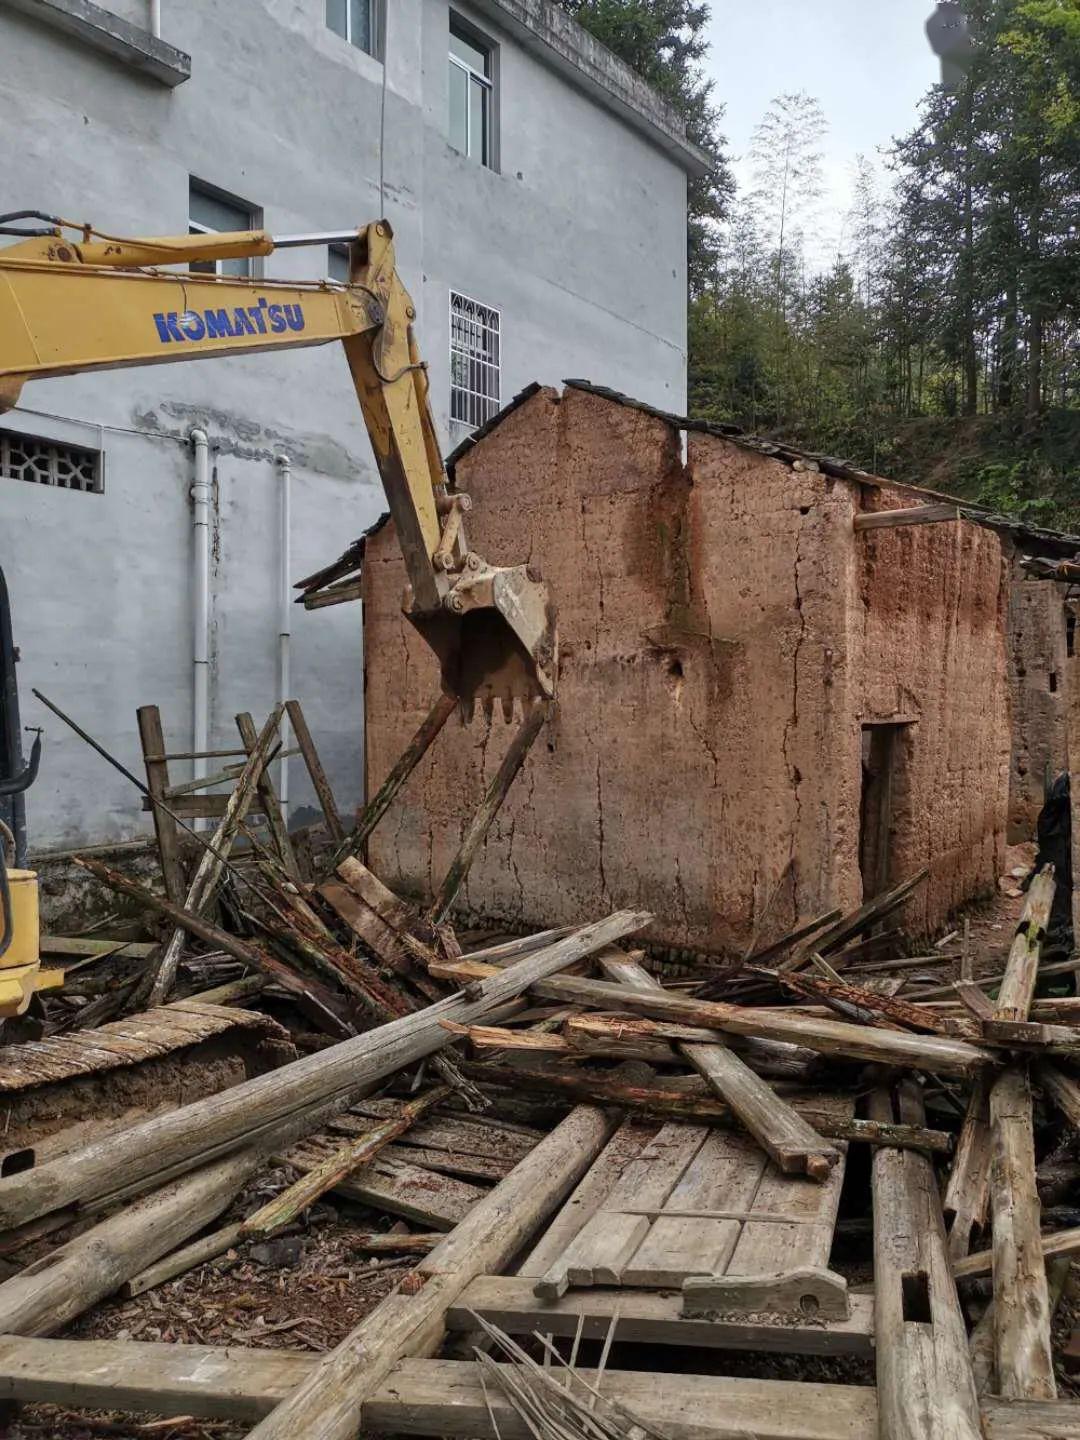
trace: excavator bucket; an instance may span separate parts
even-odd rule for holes
[[[472,554],[461,578],[447,596],[440,612],[423,614],[410,608],[408,591],[404,612],[441,661],[443,689],[459,699],[466,718],[470,718],[478,705],[490,714],[498,702],[509,721],[517,701],[524,707],[554,697],[557,665],[557,634],[554,608],[546,587],[533,567],[490,567]]]

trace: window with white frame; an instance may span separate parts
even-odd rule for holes
[[[42,438],[8,430],[0,430],[0,478],[25,481],[41,485],[98,494],[104,493],[104,483],[101,451]]]
[[[189,233],[193,235],[252,230],[258,228],[257,217],[251,206],[240,200],[229,197],[192,179],[189,185]],[[196,262],[189,267],[194,272],[227,276],[248,277],[254,273],[250,257],[224,260]]]
[[[493,50],[472,30],[451,16],[449,38],[449,143],[458,151],[485,166],[493,167],[494,101]]]
[[[373,56],[377,54],[376,0],[326,0],[326,23],[329,28],[356,47]]]
[[[451,421],[476,429],[492,418],[501,407],[500,328],[501,312],[451,290],[450,303]]]

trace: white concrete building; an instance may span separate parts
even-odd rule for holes
[[[677,412],[685,406],[685,181],[704,164],[671,111],[631,72],[549,0],[119,0],[0,0],[0,211],[36,208],[121,235],[260,226],[279,234],[342,229],[386,214],[395,228],[400,271],[418,306],[419,335],[446,450],[527,383],[583,375]],[[362,620],[355,604],[310,613],[284,602],[283,574],[296,580],[331,560],[385,508],[357,404],[338,347],[70,377],[27,385],[18,409],[0,417],[0,558],[11,593],[24,723],[47,728],[42,774],[26,800],[33,849],[126,841],[149,831],[134,789],[48,714],[29,693],[38,686],[139,774],[138,705],[160,705],[170,750],[189,750],[196,723],[193,674],[200,585],[194,568],[192,431],[209,436],[211,553],[208,617],[209,736],[217,748],[236,744],[235,712],[249,709],[260,722],[281,691],[283,613],[291,619],[289,693],[300,699],[345,813],[362,798]],[[337,255],[300,248],[271,256],[262,273],[275,277],[335,275]],[[301,764],[293,760],[288,781],[291,815],[302,818],[313,799]],[[283,475],[291,472],[291,520],[283,527]]]

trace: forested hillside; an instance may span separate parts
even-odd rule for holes
[[[1080,529],[1080,0],[965,0],[973,46],[957,85],[928,92],[913,128],[884,155],[857,157],[845,213],[824,204],[819,144],[829,119],[817,99],[805,93],[778,95],[757,130],[748,168],[753,178],[736,190],[725,158],[720,94],[701,77],[709,6],[682,0],[564,0],[577,17],[683,108],[691,135],[714,156],[713,174],[690,197],[690,400],[692,413],[787,437],[887,474],[949,490],[1041,521]]]

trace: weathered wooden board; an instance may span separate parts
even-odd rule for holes
[[[272,1409],[314,1370],[320,1357],[295,1352],[131,1342],[42,1340],[0,1337],[0,1397],[21,1402],[255,1422]],[[877,1395],[873,1387],[608,1370],[601,1381],[595,1372],[582,1372],[608,1399],[620,1402],[670,1440],[871,1440],[878,1435]],[[518,1418],[489,1388],[486,1396],[472,1362],[408,1360],[401,1362],[363,1404],[362,1430],[370,1432],[532,1440]],[[1080,1404],[1073,1402],[1016,1402],[985,1398],[981,1412],[987,1440],[1080,1440]]]
[[[610,1285],[647,1289],[687,1287],[691,1313],[789,1310],[810,1295],[831,1315],[847,1313],[845,1282],[826,1273],[844,1173],[844,1153],[823,1184],[802,1175],[784,1175],[750,1135],[672,1122],[630,1154],[585,1224],[557,1254],[551,1249],[546,1269],[536,1276],[535,1293],[546,1300],[562,1296],[569,1286]],[[787,1285],[784,1277],[804,1278],[810,1271],[816,1283]],[[707,1293],[692,1291],[707,1281],[713,1282]]]
[[[450,1175],[429,1170],[413,1164],[381,1156],[370,1164],[362,1167],[334,1187],[336,1193],[352,1201],[384,1210],[432,1229],[449,1230],[465,1217],[487,1191]],[[323,1134],[308,1138],[288,1151],[284,1161],[305,1173],[313,1169],[341,1145],[340,1139]]]
[[[931,1160],[914,1152],[883,1148],[875,1153],[872,1164],[874,1240],[876,1369],[883,1440],[936,1440],[945,1433],[953,1440],[982,1440],[978,1398],[970,1360],[967,1335],[952,1274],[937,1181]],[[924,1115],[913,1085],[900,1086],[901,1113],[897,1118],[920,1124]],[[872,1115],[883,1120],[893,1119],[888,1095],[881,1091],[872,1097]]]
[[[679,1293],[629,1288],[574,1290],[553,1301],[536,1296],[530,1278],[487,1276],[475,1279],[447,1316],[452,1330],[475,1329],[474,1314],[480,1314],[513,1335],[527,1335],[538,1332],[573,1337],[580,1321],[585,1338],[604,1340],[614,1317],[618,1315],[617,1340],[633,1343],[815,1355],[849,1354],[872,1355],[873,1297],[851,1295],[849,1316],[840,1320],[781,1318],[771,1320],[760,1314],[687,1319],[681,1312],[682,1300]]]

